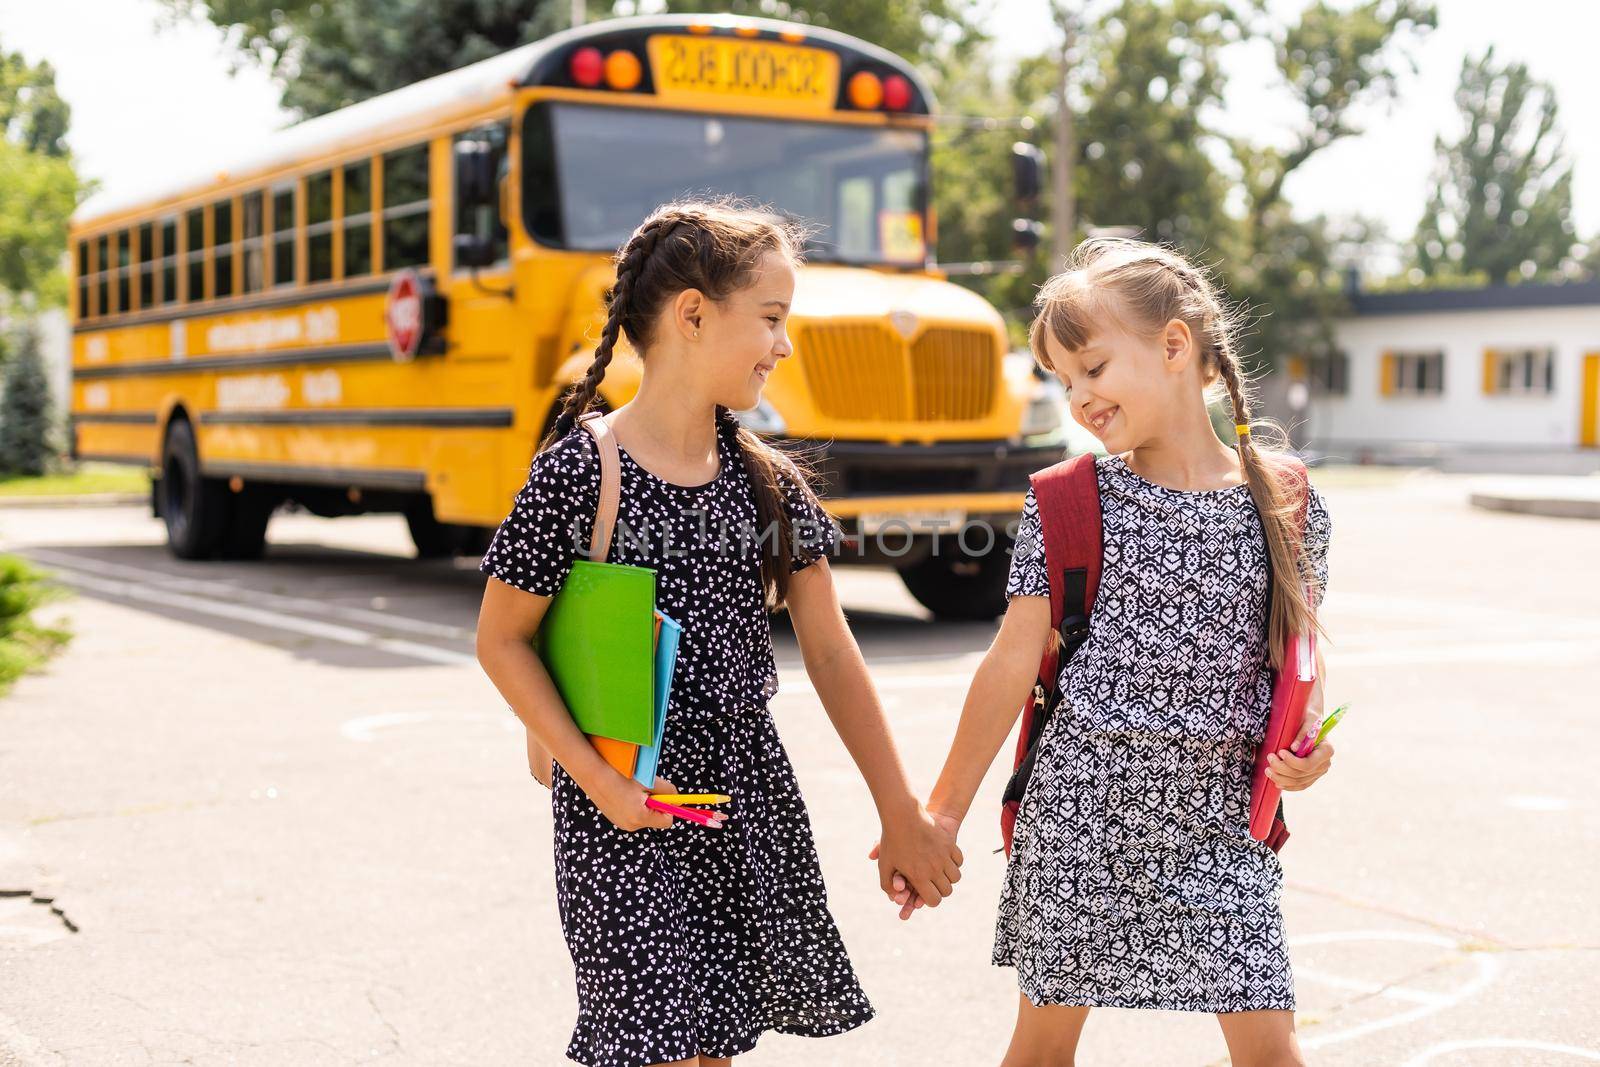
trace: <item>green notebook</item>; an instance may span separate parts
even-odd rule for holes
[[[563,586],[553,599],[532,642],[581,732],[646,746],[653,742],[653,653],[655,574],[650,568],[577,559]]]

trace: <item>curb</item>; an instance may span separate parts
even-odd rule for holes
[[[1523,496],[1491,493],[1472,493],[1469,497],[1469,504],[1480,509],[1549,517],[1600,520],[1600,498]]]
[[[148,493],[99,493],[75,495],[0,496],[0,510],[44,508],[102,507],[148,504],[150,498]]]

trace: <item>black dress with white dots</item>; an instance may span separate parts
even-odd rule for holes
[[[751,482],[732,438],[718,431],[719,472],[711,482],[691,487],[661,480],[621,451],[621,497],[609,560],[655,568],[657,608],[683,626],[658,773],[684,791],[729,794],[726,824],[717,830],[675,819],[669,829],[620,830],[605,817],[558,764],[553,773],[554,858],[559,913],[574,967],[580,1012],[566,1055],[591,1067],[638,1067],[702,1055],[726,1057],[749,1051],[764,1031],[819,1037],[848,1031],[874,1017],[831,916],[806,806],[767,704],[779,684],[758,567],[762,548]],[[486,574],[531,593],[554,596],[587,543],[599,497],[599,458],[591,434],[579,426],[534,459],[527,480],[479,566]],[[836,548],[840,534],[829,518],[786,479],[787,507],[796,537],[791,570],[796,572]]]

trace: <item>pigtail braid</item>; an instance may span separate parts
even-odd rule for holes
[[[617,341],[625,326],[636,320],[633,297],[639,279],[659,243],[680,219],[666,216],[651,219],[638,229],[617,256],[616,280],[605,296],[608,311],[594,358],[584,376],[567,395],[561,412],[537,450],[542,451],[561,439],[575,426],[579,417],[589,410],[612,358]]]

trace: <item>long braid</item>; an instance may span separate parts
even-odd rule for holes
[[[625,325],[633,327],[638,320],[633,304],[633,295],[640,277],[660,241],[683,218],[675,216],[662,216],[650,220],[638,229],[618,255],[615,284],[606,293],[608,312],[593,359],[583,378],[567,396],[561,411],[538,450],[542,451],[561,439],[576,425],[577,419],[589,409],[611,361],[617,341]],[[629,329],[630,336],[636,335],[636,329]]]
[[[1294,620],[1309,618],[1317,630],[1325,632],[1311,610],[1305,584],[1314,581],[1296,526],[1299,501],[1288,487],[1292,484],[1282,466],[1268,464],[1255,444],[1251,431],[1238,435],[1237,446],[1244,473],[1261,519],[1274,574],[1280,577],[1273,582],[1268,610],[1268,649],[1271,666],[1280,668]],[[1213,342],[1219,375],[1227,391],[1236,425],[1251,426],[1250,399],[1229,339],[1225,333]],[[1298,581],[1287,580],[1289,576],[1298,576]]]
[[[791,480],[801,493],[814,498],[809,482],[810,473],[794,458],[777,452],[744,426],[728,407],[716,405],[717,431],[740,459],[746,473],[758,490],[754,495],[757,511],[757,532],[764,549],[761,565],[764,595],[768,608],[775,611],[785,603],[792,578],[788,564],[794,550],[795,534],[783,503],[786,498],[783,475],[786,467]],[[764,536],[767,531],[775,531],[775,536],[768,538]]]

